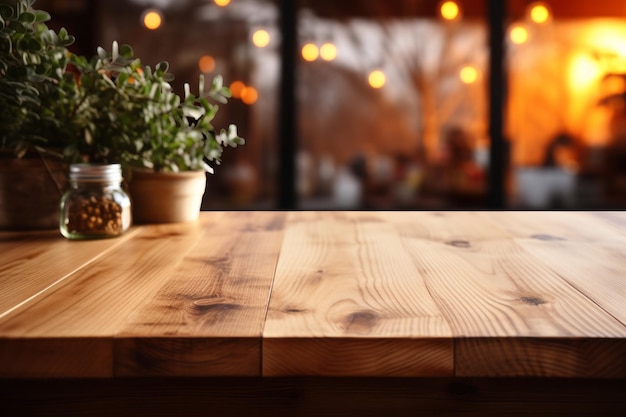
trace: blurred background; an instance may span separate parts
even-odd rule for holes
[[[544,2],[473,0],[442,1],[422,0],[37,0],[34,6],[52,13],[51,28],[65,27],[78,38],[73,51],[91,57],[99,45],[109,49],[113,40],[131,45],[146,65],[168,60],[177,90],[186,82],[196,85],[199,74],[222,74],[234,97],[220,111],[215,126],[219,128],[234,122],[247,142],[244,147],[226,153],[222,165],[209,179],[203,209],[459,209],[482,208],[539,209],[593,209],[626,208],[626,1],[548,0]]]

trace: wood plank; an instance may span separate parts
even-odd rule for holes
[[[616,350],[611,348],[612,339],[626,337],[626,328],[517,243],[511,235],[481,217],[479,213],[457,212],[436,213],[390,213],[385,217],[396,226],[404,245],[423,275],[427,287],[436,303],[447,319],[458,342],[456,346],[456,376],[504,376],[519,373],[519,369],[527,370],[526,376],[555,376],[555,361],[559,361],[559,355],[546,355],[543,350],[544,344],[522,344],[523,338],[544,338],[561,341],[560,348],[570,350],[572,357],[583,356],[577,344],[569,342],[573,338],[594,338],[600,346],[606,341],[609,360],[620,361]],[[520,344],[514,355],[497,367],[477,368],[478,364],[489,363],[492,357],[497,357],[503,340],[514,345],[520,339]],[[492,338],[494,344],[486,343],[483,350],[463,351],[474,345],[462,342],[466,339]],[[596,369],[584,369],[583,375],[603,376],[607,368],[602,364]],[[579,370],[575,361],[561,363],[574,368],[557,372],[576,374]]]
[[[74,272],[100,256],[104,256],[109,251],[130,239],[137,230],[132,228],[129,232],[115,239],[106,239],[75,242],[63,238],[58,231],[18,232],[0,232],[0,318],[7,314],[13,309],[25,302],[32,301],[36,296],[62,281]]]
[[[460,376],[485,377],[497,376],[516,377],[526,377],[530,375],[540,377],[626,379],[626,339],[622,338],[590,339],[576,338],[462,338],[456,342],[457,362],[456,374]]]
[[[515,242],[578,290],[587,296],[626,326],[626,282],[623,278],[626,273],[626,213],[542,212],[508,212],[484,214],[493,223],[515,236]]]
[[[440,376],[451,375],[453,362],[451,332],[444,318],[430,297],[421,272],[407,255],[395,230],[377,213],[341,212],[299,212],[289,214],[263,336],[263,376],[305,375],[345,376],[366,375]]]
[[[224,214],[215,212],[212,217],[203,217],[199,223],[158,225],[142,227],[136,234],[90,264],[88,268],[82,268],[40,296],[35,303],[29,303],[14,310],[0,320],[0,377],[54,377],[77,376],[74,367],[65,367],[77,357],[86,356],[98,365],[93,373],[87,373],[83,376],[109,377],[113,375],[113,338],[125,324],[129,316],[139,304],[152,296],[171,275],[173,270],[196,244],[202,235],[203,228],[211,228]],[[91,349],[86,353],[80,340],[90,340]],[[76,242],[75,252],[81,252],[80,242]],[[13,353],[22,348],[22,354],[16,357]]]
[[[259,376],[261,368],[260,358],[261,336],[271,287],[282,240],[282,229],[287,214],[278,212],[231,212],[213,227],[203,229],[201,243],[191,250],[157,293],[134,311],[127,324],[117,336],[115,352],[115,374],[122,376],[172,375],[193,376],[235,375],[242,376]]]

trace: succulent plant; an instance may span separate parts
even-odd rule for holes
[[[46,22],[51,18],[47,12],[34,10],[32,6],[33,0],[3,1],[0,8],[0,147],[12,150],[19,156],[23,156],[28,150],[36,149],[42,151],[63,147],[70,139],[66,137],[64,122],[55,112],[64,99],[64,89],[67,83],[75,83],[66,71],[70,60],[70,54],[67,48],[75,39],[62,28],[58,33],[48,28]]]
[[[212,124],[220,103],[225,103],[231,94],[220,76],[215,77],[207,92],[202,75],[195,95],[186,83],[184,97],[175,93],[170,83],[173,78],[165,61],[153,67],[143,65],[130,46],[113,42],[110,52],[100,47],[91,59],[71,53],[67,48],[75,40],[63,28],[57,33],[46,26],[50,16],[47,12],[33,9],[34,0],[4,0],[0,7],[0,123],[0,147],[13,150],[21,157],[30,149],[62,156],[68,163],[77,161],[118,163],[172,172],[203,169],[212,173],[226,147],[234,147],[244,143],[235,126],[217,131]]]

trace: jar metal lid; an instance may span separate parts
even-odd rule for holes
[[[73,181],[97,181],[122,182],[122,172],[120,164],[87,164],[83,163],[81,164],[71,164],[69,170],[69,178]]]

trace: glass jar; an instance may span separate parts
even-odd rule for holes
[[[131,205],[129,197],[121,187],[122,179],[122,173],[120,164],[99,165],[95,164],[71,164],[69,172],[69,188],[61,198],[60,223],[60,230],[63,236],[69,239],[84,239],[103,238],[119,236],[131,226]]]

